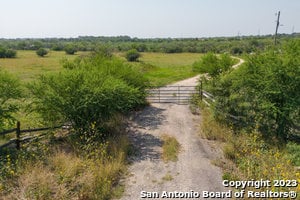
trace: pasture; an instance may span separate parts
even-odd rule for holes
[[[139,57],[139,62],[131,63],[130,64],[135,66],[144,73],[145,77],[149,79],[150,85],[152,87],[156,87],[161,86],[191,77],[195,76],[197,73],[192,70],[192,66],[194,62],[199,60],[203,54],[197,53],[175,53],[171,54],[161,53],[142,53],[140,59]],[[124,55],[120,54],[116,55],[124,60]]]
[[[65,58],[68,59],[73,59],[78,56],[87,54],[87,52],[79,52],[74,55],[68,55],[64,52],[60,51],[50,51],[45,57],[41,57],[37,56],[35,51],[27,50],[21,50],[17,52],[17,57],[13,59],[0,59],[0,69],[3,69],[15,75],[23,81],[27,82],[34,79],[39,75],[48,72],[54,71],[58,71],[62,69],[61,60]]]
[[[142,55],[138,62],[127,62],[123,54],[124,53],[114,53],[114,55],[128,64],[136,68],[136,70],[142,71],[148,79],[150,83],[150,86],[155,87],[164,85],[196,75],[196,73],[192,71],[192,64],[201,58],[201,54],[197,53],[183,53],[177,54],[155,53],[142,53]],[[78,52],[74,55],[68,55],[63,51],[51,51],[44,57],[37,56],[35,51],[31,50],[21,50],[17,52],[17,58],[11,59],[0,59],[0,69],[3,69],[16,76],[20,79],[24,86],[24,90],[27,90],[25,86],[28,83],[37,79],[39,75],[51,72],[57,72],[63,69],[61,61],[64,59],[73,60],[77,57],[87,55],[91,52]],[[31,103],[31,97],[27,95],[23,100],[19,101],[21,111],[15,114],[15,118],[21,122],[21,128],[33,128],[42,126],[41,120],[38,114],[32,112],[30,113],[26,112],[26,107]],[[6,142],[10,138],[14,137],[14,134],[10,134],[4,138],[0,138],[0,143]]]
[[[176,53],[172,54],[160,53],[142,53],[142,55],[138,62],[130,63],[129,64],[137,67],[137,70],[141,70],[149,80],[152,86],[160,86],[184,79],[196,75],[196,73],[192,71],[192,65],[195,61],[199,60],[202,54],[196,53]],[[17,76],[23,82],[28,82],[35,79],[41,74],[58,71],[62,69],[61,59],[65,59],[72,60],[79,56],[87,55],[90,52],[78,52],[74,55],[68,55],[61,51],[51,51],[44,57],[37,56],[35,51],[27,50],[22,50],[17,52],[17,58],[13,59],[0,59],[0,69],[3,69]],[[121,53],[116,53],[115,56],[125,61],[124,55]]]

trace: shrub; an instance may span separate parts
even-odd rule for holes
[[[241,55],[243,53],[243,49],[240,47],[234,47],[231,49],[231,53],[235,55]]]
[[[216,77],[222,73],[228,71],[234,63],[232,58],[227,54],[223,54],[219,57],[216,55],[212,53],[207,53],[207,54],[203,56],[201,60],[194,63],[193,66],[193,70],[198,72],[201,73],[208,73],[211,77],[215,78]]]
[[[47,50],[43,48],[39,48],[36,52],[37,55],[41,57],[43,57],[48,54],[48,51]]]
[[[29,86],[34,96],[34,102],[35,108],[42,116],[45,122],[59,123],[64,122],[71,122],[75,131],[85,139],[89,140],[97,135],[102,137],[106,135],[103,125],[108,119],[116,113],[125,113],[145,103],[145,80],[142,75],[123,63],[113,58],[110,59],[102,56],[92,56],[79,61],[74,61],[72,69],[66,69],[58,74],[47,75],[43,76],[35,83]]]
[[[21,97],[21,90],[19,80],[14,77],[6,72],[0,70],[0,103],[1,101],[0,108],[0,130],[4,128],[6,124],[7,125],[11,124],[14,120],[13,116],[12,114],[16,112],[18,110],[18,106],[12,101]]]
[[[299,94],[300,83],[299,78],[300,70],[299,66],[300,62],[300,50],[299,41],[290,44],[279,51],[272,49],[264,53],[252,55],[248,58],[248,62],[231,73],[221,77],[217,83],[216,81],[213,93],[216,97],[216,102],[215,106],[217,115],[224,119],[227,116],[239,116],[239,122],[234,124],[241,128],[253,129],[257,128],[266,137],[272,137],[276,135],[277,139],[286,140],[289,134],[292,130],[293,124],[297,124],[299,118],[300,92]],[[227,117],[229,123],[231,118]]]
[[[6,58],[15,58],[17,53],[15,50],[11,49],[7,49],[6,52]]]
[[[54,51],[60,51],[64,50],[64,49],[63,45],[59,44],[54,44],[51,49]]]
[[[0,58],[15,58],[17,53],[15,50],[11,49],[7,49],[3,47],[0,46]]]
[[[64,49],[66,53],[67,54],[72,55],[76,53],[77,51],[76,47],[72,45],[67,45]]]
[[[140,58],[140,54],[136,49],[132,49],[130,50],[126,53],[126,57],[127,61],[132,62],[138,61],[139,56]]]
[[[293,166],[299,164],[299,145],[292,143],[288,143],[285,149],[285,145],[281,144],[277,147],[269,143],[271,141],[265,142],[260,133],[255,130],[252,132],[239,132],[239,134],[230,129],[232,127],[226,127],[213,119],[212,113],[208,112],[204,109],[202,114],[204,118],[202,122],[201,127],[207,124],[207,119],[211,121],[210,125],[212,130],[216,133],[214,138],[222,142],[225,142],[223,146],[223,151],[225,158],[230,159],[220,162],[220,166],[224,168],[227,172],[223,175],[223,179],[232,180],[250,179],[259,180],[261,179],[266,180],[288,180],[290,179],[299,181],[300,175]],[[271,189],[276,189],[273,185]],[[285,191],[286,188],[281,188]],[[205,127],[202,128],[206,131]],[[299,187],[294,189],[299,189]]]
[[[5,58],[6,56],[6,49],[0,46],[0,58]]]

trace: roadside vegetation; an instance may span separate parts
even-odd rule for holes
[[[269,141],[265,141],[260,132],[256,131],[249,132],[245,131],[237,133],[233,130],[233,127],[221,123],[215,120],[213,112],[208,108],[203,107],[201,111],[202,119],[201,136],[210,140],[213,140],[219,143],[222,147],[226,159],[218,160],[214,161],[215,164],[223,169],[223,179],[228,180],[272,180],[297,180],[299,183],[300,177],[300,172],[294,167],[299,165],[299,163],[297,164],[299,153],[299,145],[295,143],[290,142],[286,144],[279,144],[275,145],[270,143]],[[300,186],[292,188],[296,191],[300,192]],[[279,190],[287,192],[288,188],[284,187]],[[279,189],[274,186],[270,190],[276,191]]]
[[[299,124],[300,98],[299,94],[300,60],[300,40],[296,40],[284,45],[258,53],[246,56],[246,63],[233,70],[223,71],[215,76],[211,74],[210,78],[204,81],[205,88],[214,95],[215,102],[208,108],[201,103],[202,123],[201,136],[210,140],[217,140],[222,144],[224,155],[228,160],[216,161],[216,164],[224,169],[224,179],[235,180],[293,180],[300,181],[300,174],[297,170],[297,165],[299,168],[299,154],[300,146],[295,138],[299,138],[299,132],[296,128]],[[210,61],[216,62],[217,57],[210,56]],[[280,191],[288,191],[288,188],[280,188]],[[292,190],[300,191],[299,185]],[[202,72],[210,73],[210,69],[208,68]],[[276,192],[278,188],[274,187],[270,188]]]

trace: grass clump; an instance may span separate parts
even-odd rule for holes
[[[175,137],[169,136],[167,135],[163,135],[162,137],[163,141],[163,147],[162,145],[163,151],[162,156],[164,161],[166,162],[170,161],[174,161],[173,162],[178,160],[178,155],[180,151],[181,146],[178,141],[177,141]]]
[[[172,175],[169,173],[167,173],[163,178],[162,176],[162,180],[165,181],[172,181],[174,179]]]

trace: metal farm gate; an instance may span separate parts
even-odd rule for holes
[[[184,104],[188,104],[193,95],[196,94],[201,95],[201,89],[196,87],[197,86],[182,86],[178,85],[180,86],[168,86],[155,89],[152,89],[148,90],[148,94],[147,99],[150,103],[169,103]]]

